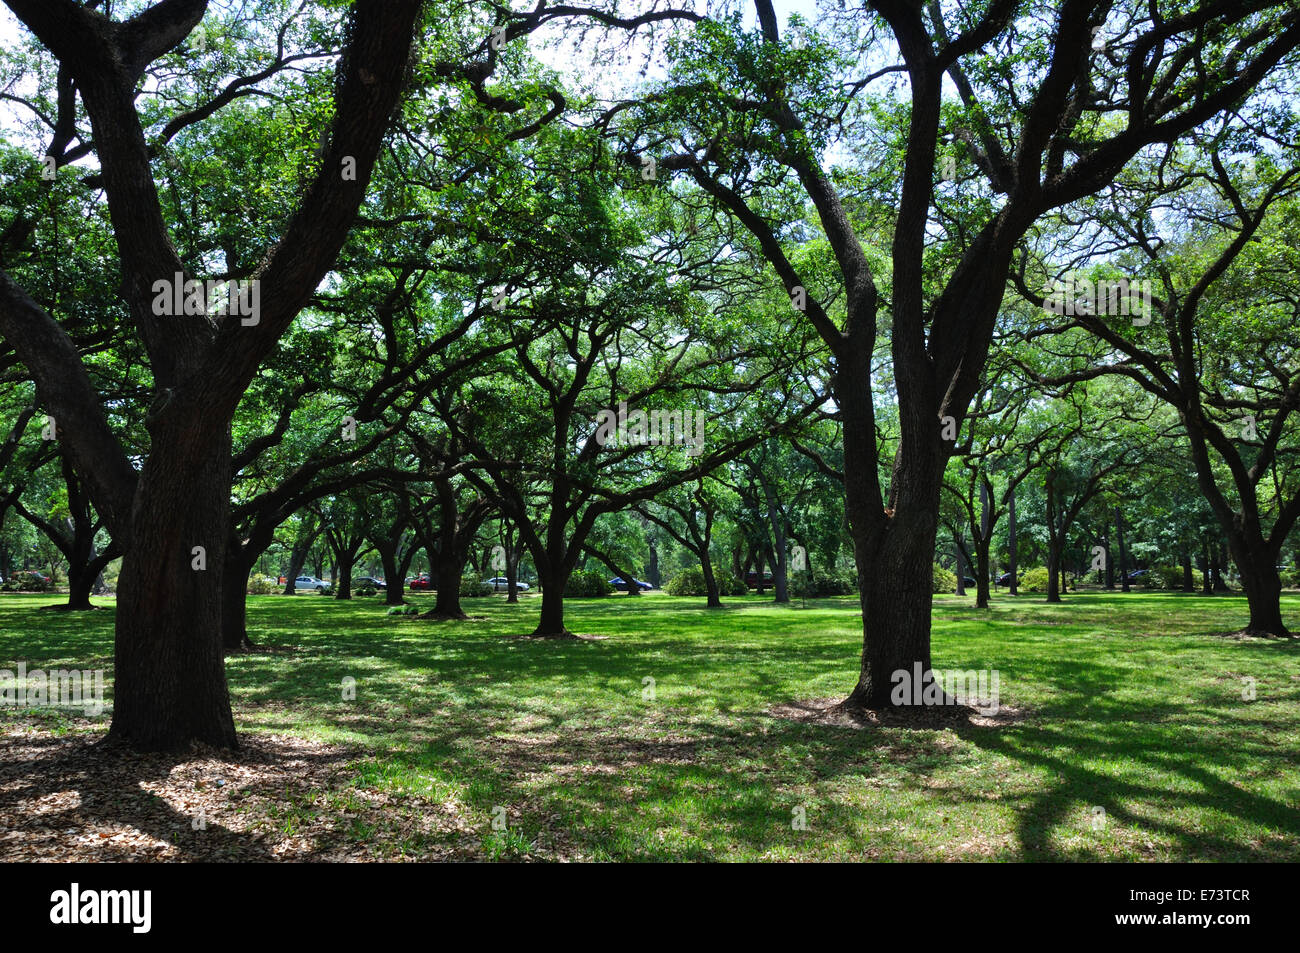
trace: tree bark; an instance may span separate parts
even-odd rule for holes
[[[246,651],[254,647],[247,634],[246,615],[246,605],[247,585],[250,567],[237,542],[232,540],[227,542],[222,572],[222,633],[223,647],[226,652]]]
[[[231,444],[228,426],[213,436],[195,439],[199,421],[174,421],[154,428],[151,453],[139,475],[131,545],[123,558],[118,597],[115,640],[115,705],[108,741],[147,751],[179,749],[194,740],[227,749],[237,746],[225,675],[222,636],[223,564],[229,529]],[[203,562],[198,565],[194,548],[203,547]]]

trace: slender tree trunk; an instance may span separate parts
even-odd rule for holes
[[[1050,540],[1048,550],[1048,587],[1046,599],[1047,603],[1061,603],[1060,579],[1061,548],[1059,543],[1055,540]]]
[[[954,535],[953,549],[955,561],[956,591],[956,596],[964,596],[966,592],[964,577],[963,559],[961,546]]]
[[[250,567],[237,541],[228,541],[222,569],[222,633],[223,647],[226,652],[246,651],[253,647],[247,633],[246,614],[247,585]]]
[[[1211,595],[1213,591],[1212,586],[1212,579],[1213,571],[1209,557],[1209,549],[1208,544],[1203,543],[1200,559],[1203,574],[1202,587],[1202,593],[1205,595]]]
[[[1009,594],[1013,596],[1018,595],[1017,534],[1015,497],[1014,492],[1008,498],[1008,542],[1009,550],[1008,571],[1010,575],[1009,588]]]
[[[706,548],[699,558],[706,590],[707,608],[722,608],[720,594],[711,560]]]
[[[980,516],[979,531],[975,540],[977,565],[976,570],[976,581],[977,585],[976,608],[990,608],[990,574],[991,521],[990,488],[986,478],[980,477]]]
[[[1124,531],[1124,523],[1121,508],[1115,507],[1115,519],[1120,570],[1120,583],[1122,592],[1127,593],[1131,591],[1127,554]]]
[[[1192,561],[1190,550],[1184,550],[1182,556],[1182,569],[1183,573],[1182,592],[1193,593],[1195,588]]]
[[[116,617],[115,648],[115,705],[108,740],[143,750],[179,750],[195,740],[226,749],[238,746],[225,675],[222,639],[222,602],[223,566],[229,523],[231,444],[229,427],[221,428],[214,437],[204,433],[200,419],[161,421],[152,428],[152,450],[140,474],[133,509],[130,544],[123,558]]]
[[[774,573],[775,603],[788,604],[790,600],[788,589],[787,564],[787,542],[784,523],[776,501],[775,493],[769,481],[759,475],[768,511],[768,518],[773,534],[775,548],[773,565]]]
[[[656,589],[661,588],[661,576],[659,566],[659,559],[656,541],[652,538],[648,541],[649,555],[647,569],[647,581]]]
[[[519,555],[518,548],[514,543],[513,538],[507,538],[506,547],[507,604],[518,604],[518,575]]]

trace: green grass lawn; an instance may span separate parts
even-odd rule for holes
[[[358,828],[375,856],[419,857],[436,851],[438,838],[480,839],[486,855],[648,860],[693,859],[1300,860],[1300,642],[1230,638],[1246,617],[1241,598],[1135,594],[1072,594],[1065,605],[1047,606],[1037,597],[997,598],[992,611],[976,611],[967,599],[941,598],[935,608],[934,667],[998,670],[1005,723],[926,729],[883,726],[835,727],[788,720],[770,712],[776,704],[846,695],[856,676],[860,638],[853,599],[779,608],[753,595],[711,612],[698,601],[658,595],[570,601],[566,623],[596,640],[561,642],[516,638],[536,624],[536,601],[468,600],[471,622],[449,623],[388,616],[374,599],[250,597],[249,622],[254,640],[277,651],[231,657],[227,667],[240,730],[295,735],[346,747],[353,753],[348,785],[288,804],[277,822],[293,827],[295,812],[344,811],[357,797],[432,799],[452,806],[467,822],[461,831],[394,834]],[[37,612],[51,597],[0,595],[0,667],[111,667],[112,613]],[[102,731],[108,720],[10,708],[0,712],[0,727],[29,723],[71,732]],[[1300,625],[1300,597],[1286,596],[1285,613]],[[356,678],[356,700],[342,698],[345,677]],[[1254,679],[1256,701],[1242,700],[1246,678]]]

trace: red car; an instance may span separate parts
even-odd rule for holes
[[[422,573],[408,583],[411,590],[429,590],[433,588],[430,577],[428,573]]]

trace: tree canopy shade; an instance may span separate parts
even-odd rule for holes
[[[336,596],[350,598],[353,569],[375,546],[396,592],[421,548],[438,583],[434,617],[460,619],[460,577],[495,544],[512,587],[523,551],[542,586],[537,636],[565,636],[564,590],[588,559],[627,579],[649,526],[700,565],[710,606],[721,603],[715,546],[732,545],[731,576],[772,566],[776,600],[789,601],[788,579],[852,541],[864,644],[849,709],[892,706],[892,672],[930,666],[931,596],[940,525],[978,575],[977,604],[988,604],[990,565],[1005,506],[1014,571],[1016,490],[1031,494],[1052,595],[1079,527],[1110,547],[1110,503],[1124,496],[1119,474],[1182,426],[1200,489],[1246,582],[1253,631],[1281,632],[1276,563],[1300,513],[1288,431],[1300,378],[1269,350],[1288,335],[1287,278],[1254,252],[1287,255],[1296,191],[1293,118],[1277,103],[1293,90],[1300,11],[1284,0],[1192,3],[1139,0],[874,1],[782,25],[770,0],[701,12],[689,3],[533,5],[405,0],[251,4],[255,16],[198,0],[83,5],[70,0],[5,0],[34,40],[5,64],[35,82],[28,105],[46,143],[42,156],[3,156],[15,180],[0,228],[0,422],[0,518],[16,512],[64,554],[79,589],[120,552],[116,700],[110,740],[144,748],[235,744],[222,652],[247,646],[244,582],[258,561],[283,546],[293,577],[314,551],[336,563]],[[1157,337],[1080,308],[1052,315],[1042,285],[1071,268],[1123,273],[1156,284]],[[596,31],[595,55],[647,30],[664,57],[637,82],[544,63],[528,49],[528,37],[562,23]],[[1248,188],[1229,166],[1250,135],[1268,147]],[[1182,552],[1207,541],[1199,509],[1180,515]],[[55,422],[58,448],[20,446],[46,414]],[[1263,435],[1247,449],[1225,429],[1247,413]],[[32,495],[61,478],[52,503]]]

